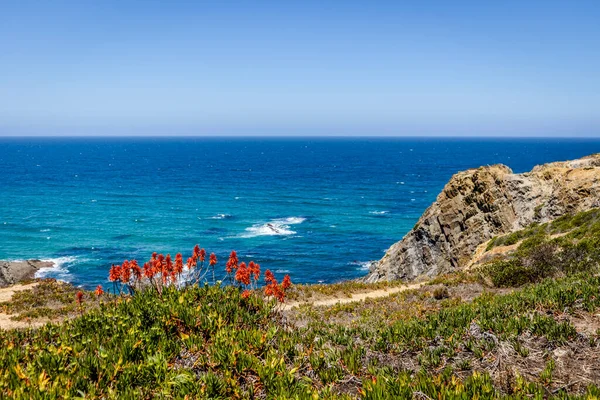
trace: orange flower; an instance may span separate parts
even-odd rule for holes
[[[95,293],[97,297],[99,297],[103,295],[104,293],[103,289],[101,285],[98,285],[95,290]]]
[[[232,270],[237,269],[239,260],[238,261],[237,255],[235,251],[232,251],[230,255],[229,259],[226,264],[226,270],[228,274],[232,272]]]
[[[129,261],[125,260],[122,266],[121,267],[121,282],[124,283],[128,283],[130,279],[131,275],[131,271]]]
[[[290,286],[291,288],[291,280],[289,275],[285,275],[284,279],[282,283],[282,286],[283,290],[287,290]]]
[[[138,264],[136,260],[132,260],[130,264],[131,271],[133,274],[135,279],[139,281],[142,277],[142,271]]]
[[[177,253],[176,255],[175,264],[175,271],[177,274],[181,274],[183,270],[183,261],[181,253]]]
[[[110,269],[109,274],[109,280],[112,282],[114,282],[120,279],[121,272],[120,270],[120,266],[116,265],[113,264]]]
[[[247,299],[251,296],[251,292],[248,290],[244,290],[241,295],[241,296],[243,299]]]
[[[84,294],[81,290],[79,290],[76,295],[76,299],[78,304],[81,305],[83,300]]]
[[[271,283],[275,282],[276,284],[276,281],[273,274],[270,270],[266,270],[265,273],[265,280],[267,283]]]
[[[249,265],[248,265],[250,273],[253,275],[255,281],[257,281],[259,279],[260,275],[260,265],[257,263],[252,262],[254,261],[250,261]]]
[[[235,279],[239,282],[244,284],[245,285],[249,285],[250,283],[250,274],[249,270],[244,262],[242,262],[239,266],[237,270],[235,275]]]
[[[144,276],[149,279],[153,278],[154,274],[154,270],[152,264],[151,266],[151,262],[148,262],[144,264],[143,268]]]
[[[202,248],[199,253],[199,259],[203,262],[205,261],[206,253],[205,249]]]
[[[212,266],[213,266],[217,264],[217,258],[215,254],[213,253],[210,254],[209,265]]]
[[[166,258],[165,259],[165,264],[166,270],[169,274],[170,273],[173,271],[173,263],[170,254],[167,254]]]

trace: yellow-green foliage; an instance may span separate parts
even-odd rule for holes
[[[546,338],[551,343],[565,343],[578,335],[569,321],[554,320],[551,312],[575,310],[595,312],[600,305],[600,277],[576,276],[558,281],[551,280],[505,296],[483,295],[471,303],[448,303],[437,312],[376,325],[360,325],[350,328],[316,318],[302,328],[288,326],[274,304],[255,296],[243,300],[238,289],[230,287],[193,286],[180,290],[169,288],[160,296],[154,291],[141,292],[132,297],[114,299],[62,325],[48,325],[37,330],[17,331],[0,331],[0,398],[152,398],[256,398],[410,398],[421,394],[430,398],[485,398],[503,395],[487,374],[472,371],[462,380],[453,372],[470,368],[470,360],[477,361],[494,349],[495,343],[466,334],[473,323],[502,340],[513,340],[523,333]],[[538,382],[517,381],[510,389],[526,398],[547,396],[543,379],[550,379],[552,372],[550,366]],[[412,353],[419,365],[417,370],[407,370],[378,360],[386,358],[400,360]],[[589,387],[589,394],[599,395],[597,387]],[[458,354],[470,354],[469,359],[459,359]]]
[[[482,267],[481,272],[489,277],[495,286],[504,287],[520,286],[528,283],[537,282],[548,277],[563,276],[586,271],[591,272],[597,271],[600,265],[600,210],[595,209],[585,212],[564,216],[550,223],[542,225],[534,225],[526,229],[493,240],[488,247],[521,241],[515,253],[504,259],[494,261]]]
[[[570,238],[581,238],[587,236],[600,234],[600,209],[594,209],[582,212],[575,214],[568,214],[558,218],[550,223],[540,224],[535,223],[525,229],[505,235],[496,237],[491,240],[487,247],[488,251],[497,246],[506,246],[515,244],[520,241],[536,237],[536,240],[542,240],[551,235],[561,234],[569,232]]]

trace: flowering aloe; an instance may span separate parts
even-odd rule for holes
[[[126,260],[120,265],[112,265],[109,272],[109,279],[115,286],[115,292],[122,293],[123,287],[127,287],[130,294],[134,294],[135,290],[144,286],[143,280],[150,284],[161,295],[163,288],[170,285],[179,285],[184,268],[183,257],[181,253],[176,254],[174,262],[170,254],[165,255],[154,252],[149,261],[143,264],[142,269],[136,260]],[[259,264],[251,260],[248,264],[240,262],[235,251],[231,251],[225,269],[230,282],[237,284],[240,290],[244,288],[243,297],[248,298],[252,290],[256,289],[261,273]],[[186,281],[198,284],[208,272],[208,268],[204,268],[207,252],[195,244],[191,256],[187,260],[187,266],[189,273]],[[280,286],[270,270],[265,270],[265,280],[266,285],[264,292],[266,296],[275,298],[281,302],[285,300],[285,292],[291,285],[290,277],[286,275]],[[217,256],[210,252],[208,264],[213,273],[213,284],[215,281],[215,267],[217,263]],[[97,290],[103,292],[100,286]]]

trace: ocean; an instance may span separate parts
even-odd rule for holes
[[[387,248],[408,232],[454,173],[481,165],[504,163],[517,172],[527,171],[537,164],[576,158],[600,151],[600,139],[569,139],[324,138],[0,138],[0,260],[39,259],[55,261],[55,268],[39,271],[38,276],[61,279],[87,288],[106,283],[109,266],[127,259],[147,260],[153,251],[173,254],[181,251],[186,258],[196,243],[217,255],[222,269],[230,251],[235,249],[242,261],[253,260],[278,275],[289,274],[295,283],[328,283],[360,277],[367,273],[367,262],[381,258]]]

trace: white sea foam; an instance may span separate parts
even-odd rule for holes
[[[51,229],[41,229],[40,232],[47,232],[51,231]]]
[[[370,267],[373,262],[374,261],[354,261],[349,263],[351,265],[357,266],[357,269],[363,271],[369,271]]]
[[[66,257],[61,257],[41,260],[41,261],[54,263],[51,267],[47,267],[41,268],[35,273],[35,278],[54,278],[58,280],[65,281],[69,282],[72,276],[69,271],[68,266],[76,262],[78,258],[70,256],[64,256]]]
[[[230,218],[233,217],[229,214],[217,214],[214,216],[210,217],[210,219],[216,219],[218,220]]]
[[[389,214],[389,211],[383,210],[384,211],[380,211],[374,210],[376,211],[369,211],[369,214],[376,215],[382,215]]]
[[[240,236],[246,238],[250,238],[260,236],[283,236],[296,234],[296,231],[291,230],[290,225],[302,224],[306,219],[302,217],[289,217],[287,218],[274,219],[264,224],[256,224],[251,227],[245,229],[246,232]]]

